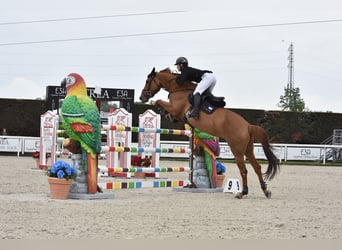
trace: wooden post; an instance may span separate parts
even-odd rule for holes
[[[191,131],[190,145],[191,151],[190,156],[190,160],[189,165],[190,163],[190,176],[189,176],[191,184],[191,187],[196,187],[196,186],[193,181],[193,174],[194,168],[193,164],[194,160],[194,130],[192,127],[190,127]]]

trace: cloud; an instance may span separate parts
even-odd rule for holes
[[[37,83],[31,80],[20,77],[18,77],[8,84],[6,84],[2,87],[2,91],[0,93],[0,98],[7,98],[28,99],[32,99],[43,98],[43,97],[42,93],[46,93],[45,92],[44,88],[40,87]]]

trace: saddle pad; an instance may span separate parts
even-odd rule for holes
[[[205,100],[201,105],[201,110],[208,114],[212,114],[218,107],[217,107],[213,105],[207,101]]]

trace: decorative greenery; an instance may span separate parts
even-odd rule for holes
[[[226,172],[226,168],[221,162],[217,161],[216,162],[216,171],[218,175],[222,175]]]
[[[74,166],[70,167],[69,163],[62,161],[56,161],[47,171],[47,175],[50,177],[56,177],[54,178],[64,179],[68,180],[71,179],[75,180],[77,175],[76,167]]]
[[[137,156],[137,157],[132,158],[131,163],[133,166],[142,167],[149,167],[151,164],[151,159],[147,157],[143,158],[141,156]]]

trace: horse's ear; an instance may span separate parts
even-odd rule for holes
[[[154,77],[155,75],[155,68],[154,66],[150,74],[148,74],[148,77]]]

